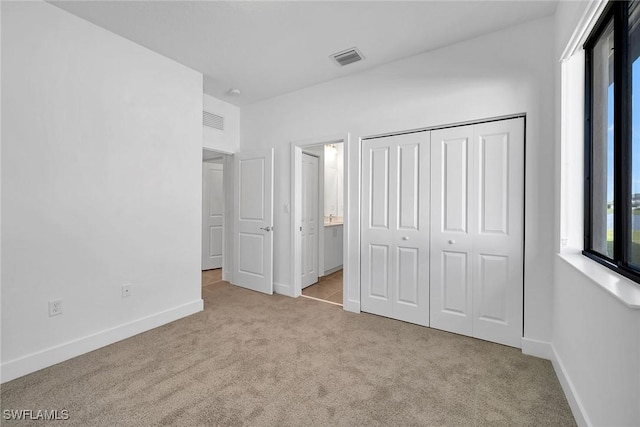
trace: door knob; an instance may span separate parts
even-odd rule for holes
[[[409,237],[407,236],[402,237],[402,240],[406,240],[405,241],[409,240]]]
[[[260,227],[260,229],[265,231],[269,232],[273,230],[273,227],[269,226],[265,226],[267,227]]]
[[[455,244],[455,240],[449,240],[448,243],[451,244]]]

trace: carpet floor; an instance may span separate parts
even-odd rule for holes
[[[69,420],[54,423],[67,426],[236,425],[333,425],[385,425],[460,426],[464,425],[541,426],[572,426],[576,424],[549,361],[524,355],[517,349],[372,315],[347,313],[337,306],[303,298],[264,295],[220,282],[204,286],[205,311],[1,385],[1,409],[68,410]],[[2,425],[28,425],[25,421],[15,423],[2,419]],[[31,425],[49,424],[32,420]]]

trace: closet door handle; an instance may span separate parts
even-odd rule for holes
[[[259,229],[269,232],[273,230],[273,228],[269,226],[265,227],[262,227]]]

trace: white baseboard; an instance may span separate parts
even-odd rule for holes
[[[233,279],[232,280],[232,275],[228,270],[223,268],[222,271],[222,280],[227,282],[232,283]]]
[[[338,271],[343,269],[343,265],[340,265],[338,266],[325,271],[323,275],[322,275],[323,277],[331,274]]]
[[[551,360],[555,371],[578,426],[583,427],[590,427],[593,425],[589,419],[582,403],[569,376],[568,375],[563,363],[552,344],[551,343],[552,358]]]
[[[274,283],[274,293],[276,293],[282,295],[293,297],[293,290],[291,286],[279,283]]]
[[[524,354],[533,356],[549,360],[553,360],[553,349],[551,343],[532,339],[522,337],[522,353]]]
[[[523,354],[539,357],[551,361],[558,379],[572,411],[572,413],[578,425],[582,427],[588,427],[592,426],[587,416],[583,406],[569,377],[565,368],[552,343],[526,338],[522,338],[522,350]]]
[[[203,299],[198,300],[112,328],[43,350],[3,363],[0,369],[0,382],[3,383],[64,361],[155,328],[203,310]]]
[[[360,306],[360,302],[358,301],[350,300],[346,300],[345,304],[343,306],[344,310],[355,313],[360,313],[361,311]]]

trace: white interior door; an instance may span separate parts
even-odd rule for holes
[[[233,284],[269,294],[273,294],[273,148],[264,151],[249,153],[239,153],[234,156],[234,249],[235,253],[234,262]]]
[[[522,326],[523,269],[524,131],[523,118],[441,130],[432,131],[432,174],[431,179],[432,201],[431,251],[431,326],[438,328],[521,348]]]
[[[224,205],[223,176],[223,165],[214,163],[203,162],[203,218],[202,259],[202,270],[208,270],[222,267],[223,247],[223,227]]]
[[[361,307],[362,311],[394,318],[428,327],[429,320],[429,132],[422,132],[362,141],[362,168],[361,271]]]
[[[319,183],[318,181],[319,173],[318,169],[319,163],[318,157],[313,156],[306,153],[302,153],[302,204],[301,233],[302,265],[301,269],[302,279],[301,286],[304,288],[318,282],[318,274],[319,223],[318,218]]]

